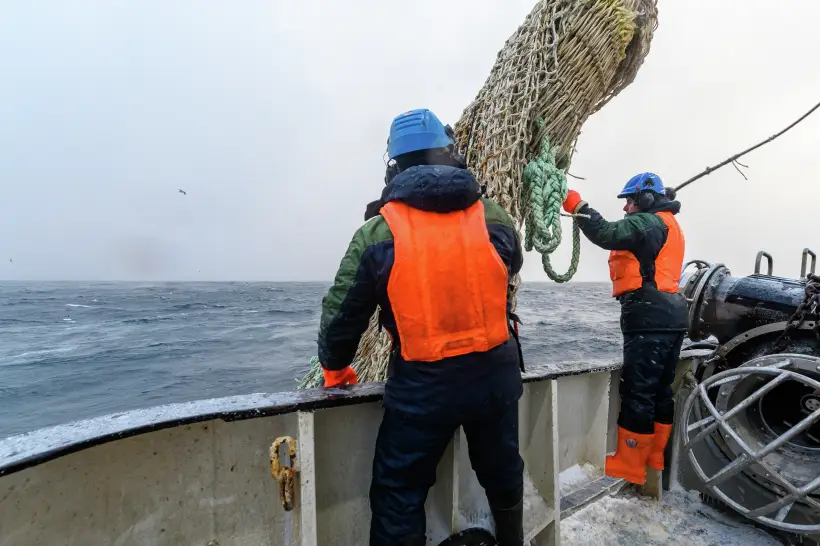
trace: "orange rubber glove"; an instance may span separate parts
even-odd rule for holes
[[[567,213],[571,214],[575,214],[582,204],[587,204],[582,199],[580,195],[577,191],[573,190],[569,190],[566,198],[563,204],[563,208]]]
[[[328,370],[323,368],[324,388],[329,388],[347,385],[357,384],[358,380],[357,373],[349,366],[341,370],[335,371]]]

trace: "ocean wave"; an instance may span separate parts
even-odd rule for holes
[[[93,306],[86,305],[80,304],[66,304],[66,307],[79,308],[92,308]]]
[[[25,352],[12,357],[12,359],[24,359],[35,356],[40,356],[57,353],[69,352],[77,349],[79,347],[76,345],[72,345],[70,346],[30,351]]]
[[[159,322],[170,321],[174,320],[178,317],[171,315],[167,315],[165,316],[146,317],[125,319],[119,322],[123,324],[150,324]]]
[[[238,326],[224,331],[220,332],[221,335],[224,335],[247,330],[260,329],[267,329],[276,327],[279,324],[275,323],[262,323],[260,324],[254,324]]]
[[[153,356],[140,354],[140,351],[146,349],[165,349],[178,351],[184,348],[200,348],[207,345],[218,345],[222,346],[226,344],[225,339],[215,338],[201,338],[199,339],[179,339],[168,341],[155,342],[144,345],[129,347],[127,349],[142,358],[153,358]]]
[[[197,302],[193,303],[178,304],[173,306],[172,305],[171,309],[176,310],[186,310],[209,309],[224,309],[227,307],[225,305],[209,303],[204,303]]]
[[[40,320],[34,320],[11,318],[0,318],[0,325],[9,324],[7,325],[20,324],[43,324],[44,321]]]
[[[302,315],[307,311],[303,309],[269,309],[264,311],[265,314],[270,315],[279,315],[286,316],[297,315]]]
[[[36,305],[42,303],[43,300],[39,299],[22,298],[15,300],[10,300],[2,303],[2,307],[8,307],[26,305]]]

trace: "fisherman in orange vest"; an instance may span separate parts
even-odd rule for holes
[[[609,264],[614,296],[621,304],[621,328],[624,340],[623,355],[624,362],[620,386],[621,406],[618,422],[618,445],[616,453],[606,458],[606,474],[642,485],[646,478],[646,466],[658,470],[664,469],[664,451],[671,432],[674,415],[674,401],[672,387],[678,357],[688,323],[687,305],[684,298],[678,292],[685,247],[684,237],[675,216],[681,208],[673,190],[664,188],[660,177],[653,173],[642,173],[630,179],[617,198],[626,198],[625,219],[609,223],[585,202],[576,191],[570,190],[563,205],[567,212],[585,215],[576,217],[582,231],[593,244],[610,251]]]
[[[323,367],[325,388],[356,383],[358,377],[350,365],[373,312],[380,306],[380,325],[390,334],[392,345],[383,401],[385,412],[376,443],[370,494],[371,512],[370,546],[425,546],[426,520],[424,506],[428,491],[435,481],[437,464],[459,426],[463,427],[473,468],[488,498],[496,529],[496,539],[501,546],[523,546],[523,465],[518,442],[518,402],[522,392],[522,358],[511,311],[510,279],[522,268],[523,256],[519,236],[510,217],[498,204],[482,196],[480,187],[456,151],[452,130],[428,110],[412,110],[394,118],[387,147],[389,160],[382,199],[368,205],[367,220],[355,233],[323,305],[318,343],[319,357]]]

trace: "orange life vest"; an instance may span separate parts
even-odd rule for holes
[[[654,279],[659,291],[673,293],[678,291],[685,250],[685,239],[678,223],[671,212],[664,211],[657,214],[668,228],[667,240],[655,260],[655,274]],[[613,283],[613,296],[616,297],[622,294],[642,287],[643,283],[639,262],[632,252],[620,250],[611,252],[609,259],[610,277]]]
[[[432,362],[469,353],[487,351],[507,341],[510,335],[507,314],[508,271],[489,238],[482,201],[478,201],[467,209],[443,214],[418,210],[399,202],[389,202],[380,211],[391,229],[394,240],[394,262],[388,282],[387,292],[395,319],[403,358],[408,361]]]

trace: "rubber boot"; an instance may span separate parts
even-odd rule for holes
[[[496,530],[496,540],[499,546],[523,546],[523,499],[511,508],[501,509],[491,508]]]
[[[497,546],[497,542],[494,536],[486,530],[482,528],[469,528],[453,535],[449,537],[439,544],[439,546]]]
[[[618,445],[616,454],[606,457],[606,475],[616,478],[621,478],[635,484],[642,485],[646,480],[646,462],[653,445],[654,434],[637,434],[618,426]]]
[[[647,466],[652,469],[660,471],[664,470],[664,462],[665,464],[664,452],[672,430],[672,424],[663,424],[654,422],[654,435],[653,446],[649,454],[647,461]]]

